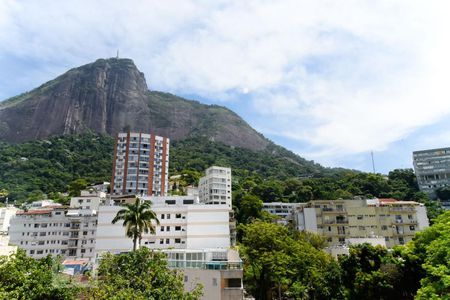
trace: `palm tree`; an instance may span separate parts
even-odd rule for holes
[[[142,233],[148,234],[147,233],[155,234],[155,225],[153,224],[153,220],[159,225],[159,221],[155,212],[150,209],[152,204],[151,201],[141,201],[137,196],[134,204],[125,204],[125,208],[120,210],[112,221],[112,225],[121,220],[123,221],[123,225],[126,229],[126,233],[127,237],[132,238],[133,242],[133,251],[135,251],[137,247],[137,242],[139,242],[139,246],[141,245]]]

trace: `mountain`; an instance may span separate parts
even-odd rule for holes
[[[102,134],[114,135],[115,133],[129,130],[134,131],[150,132],[177,140],[199,136],[233,146],[254,150],[264,150],[271,142],[252,128],[239,116],[227,108],[215,105],[205,105],[195,101],[188,100],[166,93],[149,90],[143,73],[139,71],[131,59],[100,59],[90,64],[75,68],[29,92],[0,102],[0,140],[16,143],[58,135],[77,134],[91,131]]]

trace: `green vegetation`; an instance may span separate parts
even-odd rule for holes
[[[61,273],[62,269],[58,259],[50,256],[37,260],[26,256],[24,250],[19,250],[17,254],[9,256],[0,256],[0,299],[24,299],[37,300],[44,299],[48,300],[91,299],[101,300],[112,299],[120,300],[125,299],[180,299],[193,300],[200,299],[202,292],[202,288],[199,284],[190,292],[184,292],[182,274],[168,268],[165,254],[152,251],[145,247],[136,251],[117,255],[107,254],[103,256],[98,269],[98,275],[96,279],[92,279],[86,284],[77,283]]]
[[[242,241],[239,247],[244,263],[244,277],[246,289],[257,299],[350,299],[387,300],[406,299],[450,299],[450,210],[436,218],[432,226],[417,234],[411,242],[404,246],[398,246],[391,250],[378,246],[374,247],[368,244],[351,246],[349,256],[341,256],[337,262],[321,250],[326,244],[323,237],[308,233],[298,233],[280,225],[260,220],[254,220],[246,225],[240,225]]]
[[[24,250],[20,250],[12,256],[0,256],[0,299],[27,299],[34,300],[47,299],[51,300],[74,299],[80,289],[75,285],[71,283],[67,277],[60,273],[62,267],[58,261],[49,257],[38,260],[28,257]]]
[[[56,137],[46,140],[32,141],[16,145],[0,143],[0,190],[5,188],[9,193],[9,201],[24,202],[43,198],[43,194],[54,197],[60,192],[69,192],[69,185],[76,189],[77,183],[70,183],[82,178],[88,182],[109,181],[111,176],[113,140],[109,137],[91,134]]]
[[[183,285],[183,278],[182,273],[169,269],[167,265],[166,255],[159,252],[154,252],[145,247],[129,253],[117,255],[109,254],[105,254],[102,258],[98,271],[98,280],[94,282],[86,291],[83,299],[107,300],[132,299],[140,300],[149,299],[171,300],[176,299],[195,300],[200,298],[202,294],[202,288],[199,284],[191,292],[184,292]]]
[[[430,219],[436,217],[440,211],[439,207],[424,194],[419,192],[415,176],[412,169],[393,170],[387,177],[380,174],[365,173],[342,169],[329,169],[305,160],[282,147],[271,144],[266,150],[257,152],[245,149],[232,147],[219,143],[210,141],[203,137],[193,137],[185,140],[173,142],[171,146],[170,159],[170,175],[182,175],[180,180],[175,184],[174,194],[180,194],[187,185],[197,184],[199,178],[207,167],[215,165],[232,167],[233,173],[233,196],[236,212],[241,220],[247,219],[245,210],[252,214],[249,204],[256,205],[258,201],[245,201],[244,212],[241,212],[241,201],[246,195],[258,197],[262,202],[304,202],[314,199],[327,199],[350,198],[355,196],[370,197],[391,197],[402,200],[415,200],[425,203],[428,207]],[[16,145],[0,143],[0,189],[7,193],[10,201],[22,202],[40,199],[46,194],[50,198],[66,203],[68,199],[59,193],[65,192],[69,195],[77,195],[82,188],[91,183],[110,180],[112,167],[113,140],[110,136],[90,134],[55,137],[47,140],[32,141]],[[5,199],[4,195],[0,197],[0,201]]]
[[[281,225],[259,221],[255,221],[248,225],[242,227],[243,236],[240,248],[241,255],[245,263],[244,267],[245,273],[245,285],[247,290],[257,299],[265,300],[279,297],[283,299],[343,299],[343,294],[340,271],[338,264],[334,259],[319,248],[315,248],[306,235],[290,233],[287,228]]]
[[[159,221],[155,212],[151,210],[152,201],[148,201],[142,202],[137,196],[134,204],[124,204],[125,208],[117,212],[117,214],[112,221],[112,225],[119,221],[123,221],[123,225],[125,228],[126,236],[133,240],[133,251],[135,251],[137,247],[137,244],[141,245],[142,235],[143,233],[148,234],[148,233],[155,234],[155,227],[152,222],[155,221],[159,226]]]

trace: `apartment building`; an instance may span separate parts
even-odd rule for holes
[[[97,218],[96,212],[91,210],[72,209],[62,206],[45,206],[40,208],[17,212],[10,222],[9,234],[10,238],[10,243],[24,249],[28,255],[34,258],[43,258],[49,254],[56,255],[60,255],[66,258],[86,258],[92,260],[95,256],[95,245]]]
[[[129,133],[119,133],[116,138],[113,161],[113,173],[111,183],[111,194],[118,195],[125,195],[130,194],[150,196],[163,196],[167,194],[169,183],[168,178],[169,156],[169,147],[170,141],[168,138],[146,133]]]
[[[412,239],[416,232],[420,231],[429,226],[426,209],[423,204],[411,201],[399,201],[392,199],[367,199],[365,200],[315,200],[308,202],[308,206],[301,206],[296,209],[293,217],[295,226],[299,230],[304,230],[324,235],[331,246],[345,244],[347,239],[356,238],[384,237],[387,248],[407,243]]]
[[[156,213],[160,223],[156,228],[156,235],[147,234],[143,237],[141,245],[152,249],[167,249],[171,248],[178,249],[224,248],[230,247],[230,230],[229,217],[231,209],[228,205],[208,205],[200,203],[194,197],[188,196],[168,196],[164,197],[143,197],[142,200],[147,201],[152,201],[152,210]],[[118,205],[111,205],[109,206],[100,206],[98,213],[98,221],[96,251],[98,255],[104,252],[120,253],[130,251],[133,245],[131,239],[126,237],[124,229],[121,222],[114,224],[111,223],[119,210],[124,208]]]
[[[231,169],[224,167],[213,166],[205,170],[205,176],[200,178],[199,183],[199,196],[200,202],[208,204],[225,204],[231,207],[232,199],[231,189],[232,185],[231,178]]]
[[[16,214],[16,212],[20,210],[12,206],[6,206],[8,207],[4,207],[0,208],[0,235],[7,235],[10,222],[11,218]]]
[[[294,203],[274,202],[270,202],[266,203],[263,203],[263,207],[262,210],[274,215],[278,216],[280,218],[276,221],[280,224],[286,225],[293,222],[293,217],[297,207],[306,205],[306,203]]]
[[[239,255],[238,251],[231,249],[219,249],[176,249],[164,250],[168,258],[168,265],[170,268],[177,269],[183,272],[185,290],[190,292],[199,282],[203,287],[203,294],[202,299],[234,300],[243,299],[244,294],[242,281],[243,277],[243,265]]]
[[[74,197],[71,198],[70,205],[71,208],[85,209],[90,210],[94,210],[98,211],[100,205],[105,205],[107,202],[107,197],[106,193],[102,191],[98,191],[92,188],[90,189],[81,191],[80,196]]]
[[[428,194],[433,198],[437,198],[435,192],[437,189],[450,186],[450,148],[437,148],[439,149],[422,150],[413,152],[413,160],[414,168],[420,190]],[[446,201],[442,204],[450,209],[450,199],[441,199]]]

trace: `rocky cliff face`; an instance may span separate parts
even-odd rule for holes
[[[144,76],[130,59],[113,59],[100,59],[93,63],[73,69],[51,81],[25,94],[0,102],[0,140],[19,142],[55,135],[81,133],[91,130],[100,133],[114,134],[123,131],[135,131],[150,132],[177,140],[192,136],[204,136],[229,145],[256,150],[265,149],[270,142],[252,128],[236,114],[224,107],[205,105],[169,94],[149,91]]]

